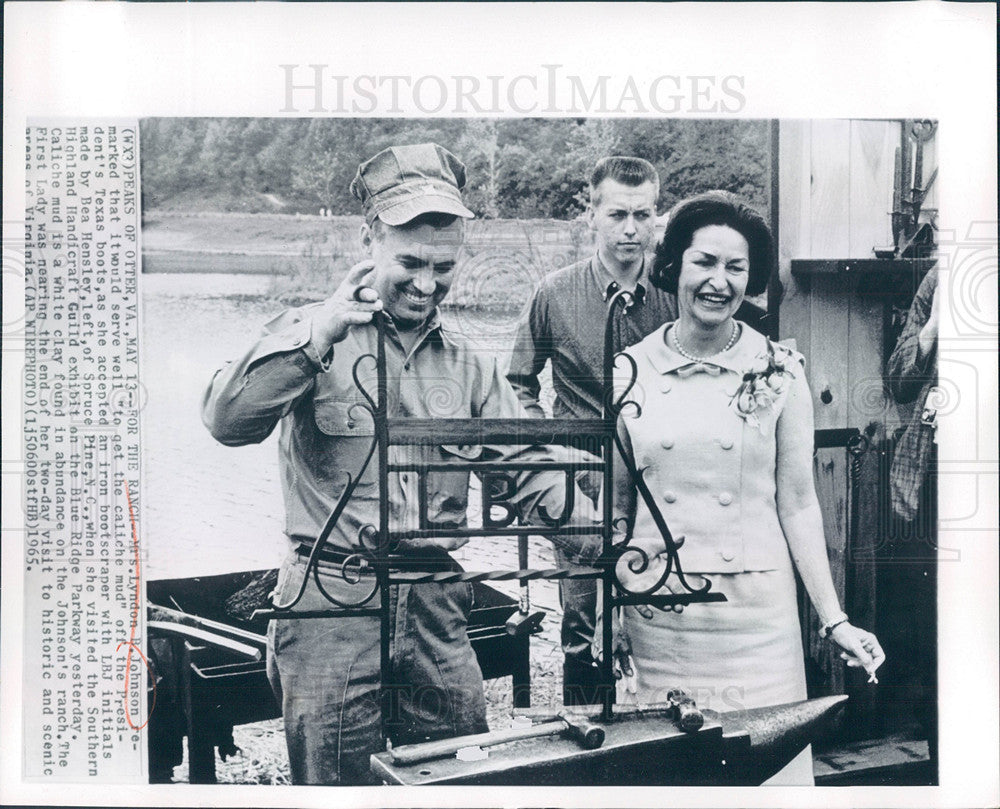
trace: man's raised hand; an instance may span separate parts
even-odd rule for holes
[[[313,316],[313,342],[321,356],[325,354],[332,345],[343,340],[351,326],[366,324],[371,321],[374,313],[382,309],[383,305],[376,290],[367,284],[371,280],[374,270],[374,261],[367,259],[355,264],[332,295],[323,302]]]

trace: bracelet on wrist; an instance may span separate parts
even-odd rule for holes
[[[847,623],[849,619],[846,613],[842,612],[832,617],[827,623],[823,624],[818,631],[820,638],[824,639],[828,639],[833,630],[838,626],[844,623]]]

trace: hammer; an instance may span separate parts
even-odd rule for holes
[[[694,701],[687,693],[680,689],[674,689],[669,692],[667,701],[663,702],[619,706],[615,712],[615,717],[620,718],[659,714],[666,714],[674,720],[680,730],[689,733],[695,733],[704,725],[705,717]]]
[[[544,617],[544,612],[531,612],[529,587],[527,579],[522,579],[519,584],[519,603],[518,610],[507,619],[505,626],[507,633],[515,637],[521,637],[539,632],[541,622]],[[524,535],[518,535],[518,563],[519,569],[524,570],[528,568],[528,538]]]
[[[694,732],[700,729],[704,723],[704,716],[692,698],[683,689],[673,689],[668,694],[668,701],[675,706],[675,721],[682,731]]]
[[[662,702],[616,705],[613,712],[612,720],[661,714],[671,717],[681,730],[690,733],[698,732],[704,724],[705,717],[692,698],[683,689],[673,689],[668,692],[667,701]],[[515,709],[515,715],[536,720],[552,719],[554,715],[551,710],[543,707]],[[587,713],[587,718],[598,718],[602,713]]]
[[[586,750],[600,748],[606,738],[604,729],[592,724],[584,717],[567,713],[559,715],[557,719],[524,728],[515,728],[395,747],[390,752],[393,762],[400,765],[409,765],[452,755],[465,748],[472,747],[488,747],[513,741],[559,734],[576,741]]]

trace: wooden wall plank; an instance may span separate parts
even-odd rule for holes
[[[811,177],[810,196],[810,228],[811,258],[846,258],[850,247],[849,224],[850,121],[845,120],[811,121],[810,166]],[[848,357],[845,327],[848,321],[849,309],[845,293],[845,278],[815,277],[810,280],[810,344],[817,348],[809,359],[812,370],[810,374],[817,429],[846,427],[848,382],[847,377]]]
[[[855,284],[851,278],[835,276],[816,276],[811,279],[811,325],[810,342],[817,349],[812,352],[809,380],[813,398],[816,429],[844,428],[848,426],[851,389],[849,374],[849,357],[851,349],[848,339],[850,316],[850,297]]]
[[[882,320],[884,316],[884,300],[882,296],[866,292],[863,284],[859,284],[848,301],[848,315],[844,337],[847,347],[847,409],[845,426],[866,430],[872,424],[883,429],[887,420],[897,421],[897,407],[890,397],[886,395],[883,382],[883,357],[887,356],[883,349]]]
[[[850,130],[850,120],[821,120],[811,122],[811,134],[810,245],[809,257],[839,259],[849,257],[850,240],[849,235],[850,220],[849,214]]]
[[[895,148],[899,145],[900,126],[896,121],[850,121],[849,186],[849,248],[845,258],[871,258],[875,247],[888,247],[892,246],[891,218]]]
[[[811,309],[809,301],[808,282],[791,277],[790,264],[792,259],[808,256],[811,252],[810,235],[810,181],[811,175],[810,122],[793,120],[779,122],[779,184],[778,251],[779,275],[783,288],[779,319],[780,330],[779,339],[786,340],[794,338],[796,348],[806,356],[808,368],[810,353],[810,323]]]

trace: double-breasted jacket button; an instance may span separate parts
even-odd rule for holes
[[[727,506],[732,503],[733,497],[731,493],[727,492],[723,492],[718,495],[718,499],[719,503],[723,506]]]
[[[660,388],[661,393],[669,393],[672,387],[671,383],[668,381],[662,381]]]
[[[733,440],[730,438],[725,438],[720,441],[720,445],[723,450],[729,450],[733,448],[734,444]]]
[[[660,442],[661,446],[665,449],[671,449],[674,445],[674,438],[667,436],[662,438]]]
[[[672,503],[675,502],[677,498],[675,492],[668,490],[663,493],[664,500],[668,503]]]
[[[735,556],[734,552],[728,549],[721,552],[722,559],[726,562],[730,562],[734,560]]]

